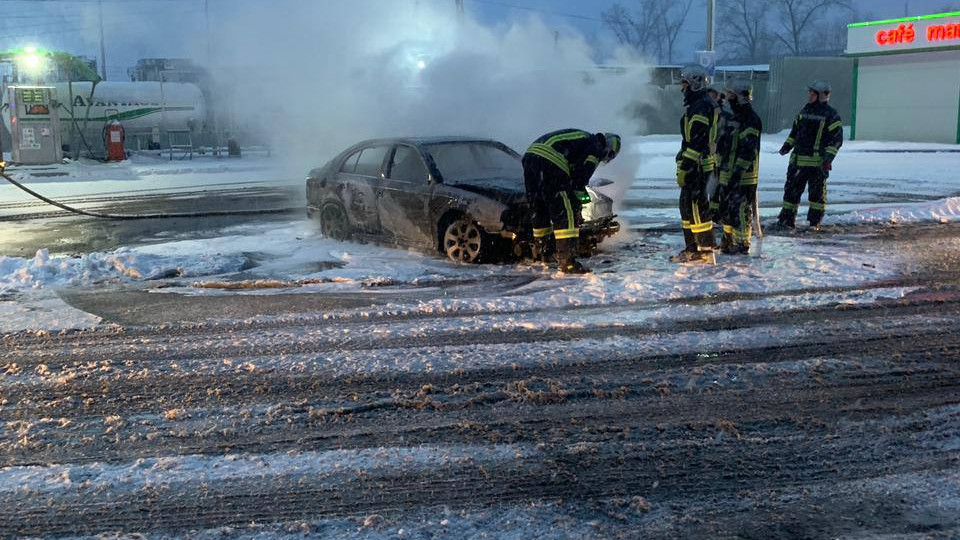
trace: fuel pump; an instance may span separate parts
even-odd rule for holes
[[[106,161],[123,161],[125,158],[125,130],[122,124],[118,120],[114,119],[104,126],[103,133],[104,143],[106,150]]]
[[[8,97],[12,143],[12,162],[20,164],[52,164],[62,161],[61,136],[61,129],[55,88],[43,86],[9,86]]]

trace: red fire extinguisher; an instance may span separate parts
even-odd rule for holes
[[[104,128],[104,141],[107,153],[107,161],[122,161],[126,158],[124,149],[125,137],[125,130],[122,124],[118,121],[114,119],[109,122]]]

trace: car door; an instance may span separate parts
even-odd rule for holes
[[[377,200],[384,174],[384,166],[391,149],[390,145],[377,145],[364,148],[347,157],[342,164],[338,175],[340,196],[350,220],[356,229],[365,234],[375,236],[382,232],[378,217]]]
[[[386,177],[382,182],[382,190],[378,199],[378,214],[384,236],[391,236],[399,243],[427,246],[434,245],[436,233],[429,217],[429,205],[433,190],[432,178],[419,150],[411,145],[400,144],[395,146],[391,152]]]

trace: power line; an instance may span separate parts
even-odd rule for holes
[[[496,0],[467,0],[471,2],[493,5],[510,9],[535,12],[547,14],[555,16],[570,18],[602,23],[604,21],[600,18],[560,12],[541,8],[537,8],[526,6],[521,6]]]
[[[36,24],[22,24],[0,25],[1,27],[13,30],[17,30],[27,28],[58,28],[64,23],[74,23],[89,18],[83,15],[57,15],[44,17],[49,19],[54,18],[61,19],[61,22],[48,22]],[[157,15],[156,11],[151,10],[149,11],[121,12],[109,12],[104,14],[105,18],[110,19],[114,19],[136,17],[143,15]],[[200,13],[198,8],[167,12],[163,15],[188,15]],[[2,17],[0,22],[7,20],[9,17]],[[0,35],[0,39],[6,36]]]

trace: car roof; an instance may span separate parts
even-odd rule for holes
[[[385,144],[406,143],[416,145],[422,145],[443,143],[462,142],[502,143],[492,139],[461,136],[435,136],[431,137],[401,137],[374,139],[363,141],[357,145]]]

